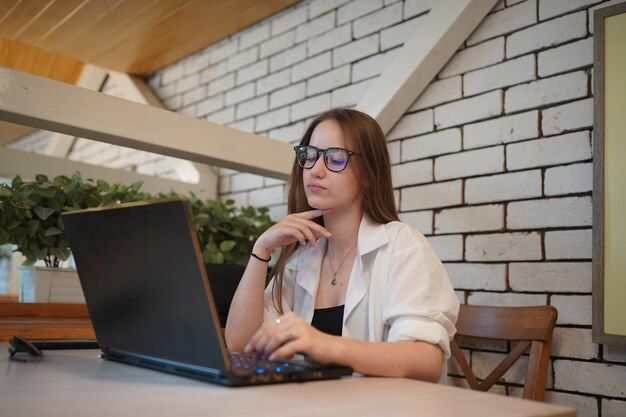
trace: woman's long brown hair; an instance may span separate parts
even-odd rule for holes
[[[315,118],[310,124],[301,140],[299,145],[308,145],[314,130],[321,122],[328,120],[333,120],[339,124],[342,129],[349,149],[355,152],[358,156],[351,158],[350,163],[355,164],[356,176],[361,179],[363,198],[363,213],[373,221],[382,224],[398,220],[393,191],[389,155],[384,135],[378,123],[370,116],[360,111],[342,108],[336,108],[322,114]],[[296,163],[295,157],[288,184],[288,214],[312,210],[307,201],[303,183],[303,169]],[[284,313],[282,303],[282,286],[284,269],[288,259],[300,245],[296,242],[282,248],[281,253],[272,272],[272,276],[275,280],[272,292],[273,303],[281,315]],[[323,225],[323,218],[319,217],[316,221]]]

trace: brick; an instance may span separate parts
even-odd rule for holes
[[[402,161],[406,161],[428,157],[453,152],[457,152],[461,150],[461,136],[460,129],[454,128],[416,137],[402,141]]]
[[[306,83],[302,82],[273,92],[270,95],[270,109],[273,109],[302,100],[305,96],[305,84]]]
[[[283,108],[273,111],[265,113],[256,117],[256,131],[265,131],[279,126],[284,125],[289,123],[289,108],[284,106]]]
[[[486,234],[467,236],[466,241],[466,248],[465,259],[469,261],[494,261],[537,260],[541,259],[541,239],[540,234],[536,232],[530,233],[510,233]]]
[[[413,35],[420,25],[423,25],[428,16],[421,16],[416,18],[409,20],[383,30],[380,32],[381,38],[380,37],[381,49],[383,51],[402,45]]]
[[[195,103],[206,98],[206,92],[207,94],[206,88],[202,87],[193,89],[183,94],[183,106],[187,106],[193,103]]]
[[[182,78],[184,74],[184,69],[183,65],[178,64],[174,64],[169,66],[161,72],[161,81],[162,85],[166,85],[174,82]]]
[[[508,145],[506,149],[507,161],[507,169],[511,170],[554,165],[591,159],[591,147],[589,133],[588,131],[584,131],[552,137],[547,139],[541,139]]]
[[[257,80],[256,83],[257,94],[263,94],[283,87],[289,85],[290,81],[290,69],[285,69],[285,70],[278,72],[272,74],[264,78]]]
[[[254,83],[249,83],[234,89],[227,92],[225,98],[225,105],[229,106],[254,97],[255,93],[254,87]]]
[[[507,116],[476,123],[465,125],[463,128],[463,143],[464,149],[468,149],[513,142],[539,137],[539,111],[531,111],[511,116]]]
[[[319,53],[339,46],[347,43],[352,40],[351,29],[351,24],[346,24],[309,40],[307,43],[309,56],[317,55]]]
[[[236,129],[252,133],[254,132],[254,121],[255,121],[253,117],[243,120],[238,120],[234,122],[226,124],[228,125],[226,126]]]
[[[258,207],[269,206],[284,203],[285,201],[284,186],[280,185],[282,186],[278,186],[260,189],[249,192],[249,203],[251,206]]]
[[[465,181],[465,202],[469,204],[503,201],[537,197],[541,197],[541,172],[537,170],[514,173],[509,173],[469,179]]]
[[[546,109],[542,111],[542,130],[544,135],[549,135],[561,133],[570,130],[593,127],[593,98],[589,98]]]
[[[355,83],[333,90],[331,99],[332,107],[350,107],[354,106],[361,101],[370,88],[374,81],[372,78],[368,80],[365,80],[358,83]]]
[[[432,234],[433,230],[433,213],[430,209],[425,211],[420,211],[399,213],[399,217],[402,222],[412,225],[414,227],[422,233],[426,235]]]
[[[206,68],[210,65],[211,59],[210,54],[205,51],[198,53],[193,55],[187,58],[184,63],[184,75],[187,75],[199,72]]]
[[[594,397],[551,391],[546,391],[545,400],[547,403],[551,403],[573,408],[576,410],[578,416],[593,417],[598,417],[598,400]]]
[[[590,5],[602,1],[600,0],[570,0],[562,1],[539,0],[539,20],[541,21],[580,9],[585,8]]]
[[[509,58],[547,47],[558,45],[573,40],[585,37],[587,34],[586,10],[578,13],[568,15],[542,23],[512,34],[507,38],[506,49],[506,56]]]
[[[249,49],[232,56],[228,58],[228,71],[235,71],[241,68],[257,61],[258,55],[258,47],[253,47]]]
[[[591,191],[593,186],[593,168],[592,163],[584,163],[550,168],[545,171],[544,186],[545,195],[549,196],[572,193],[578,193]]]
[[[309,98],[291,105],[291,121],[297,121],[309,117],[314,116],[331,108],[330,101],[330,94],[324,94]]]
[[[554,329],[552,349],[551,352],[553,356],[583,359],[598,359],[599,345],[592,342],[592,333],[591,329],[569,328],[558,327]]]
[[[588,87],[588,77],[586,73],[582,71],[578,72],[542,79],[529,83],[512,87],[506,91],[505,98],[505,108],[507,113],[558,103],[586,96]]]
[[[484,18],[477,28],[467,40],[467,45],[473,45],[479,43],[484,40],[496,37],[505,34],[510,33],[522,28],[536,24],[536,17],[537,9],[535,1],[527,1],[522,3],[491,14]]]
[[[239,43],[239,50],[244,50],[249,47],[257,44],[268,39],[270,36],[270,24],[262,24],[260,25],[256,25],[249,29],[240,32]]]
[[[486,292],[472,292],[468,298],[468,304],[476,305],[497,306],[531,306],[546,305],[547,296],[543,294],[526,294],[508,293]]]
[[[196,116],[202,117],[204,115],[214,112],[223,108],[224,104],[224,99],[223,95],[220,95],[207,99],[199,103],[197,107]]]
[[[271,37],[298,26],[307,21],[307,6],[298,6],[289,9],[273,17],[271,21]]]
[[[187,76],[176,81],[176,93],[181,93],[197,88],[200,84],[200,79],[199,74],[193,74],[188,76]]]
[[[301,63],[297,64],[292,67],[292,82],[296,82],[308,78],[312,76],[329,70],[332,68],[331,63],[331,53],[328,52],[306,60]]]
[[[335,19],[335,12],[333,11],[306,23],[298,26],[296,30],[296,43],[299,43],[326,32],[334,27]]]
[[[502,91],[498,90],[477,96],[464,99],[437,107],[435,109],[435,124],[438,129],[462,124],[499,115],[502,113]]]
[[[462,182],[459,180],[453,181],[405,188],[401,190],[401,211],[408,211],[457,205],[462,203]]]
[[[603,351],[603,359],[607,361],[614,362],[621,362],[626,363],[626,346],[611,345],[605,344]]]
[[[235,118],[235,107],[231,106],[219,111],[209,114],[206,118],[206,120],[215,123],[222,125],[233,122]]]
[[[353,62],[374,54],[378,52],[379,46],[379,34],[376,33],[370,36],[356,40],[345,45],[338,47],[333,50],[333,66],[336,67],[340,66],[346,63]]]
[[[276,222],[282,219],[288,215],[288,208],[286,204],[282,204],[284,205],[271,206],[270,205],[268,214],[272,220]]]
[[[342,86],[346,85],[350,83],[350,66],[347,65],[328,72],[309,79],[307,82],[307,96],[314,95],[323,92],[329,91]]]
[[[440,156],[435,159],[435,179],[439,181],[447,179],[467,177],[476,175],[502,172],[504,169],[504,146],[497,146],[481,149],[461,152],[454,154]]]
[[[538,55],[538,76],[544,77],[562,72],[569,71],[589,66],[593,64],[593,38],[591,37],[585,39],[541,52]]]
[[[205,84],[213,81],[227,74],[228,74],[228,65],[227,61],[222,61],[204,70],[200,74],[201,79],[200,83]]]
[[[268,108],[267,103],[268,101],[267,96],[261,96],[245,102],[243,102],[238,104],[236,110],[236,118],[239,120],[265,112]]]
[[[232,199],[235,203],[236,206],[240,207],[244,207],[249,205],[248,202],[248,194],[247,192],[244,192],[240,193],[231,193],[220,196],[225,200]]]
[[[230,176],[223,176],[219,178],[218,193],[221,195],[225,194],[230,192]]]
[[[394,189],[408,185],[412,185],[431,182],[433,181],[433,165],[432,160],[424,160],[420,161],[412,162],[399,165],[392,165],[392,176]]]
[[[564,198],[556,198],[516,202],[512,202],[508,205],[507,214],[507,228],[512,229],[521,229],[576,226],[591,226],[592,205],[590,197],[566,197]]]
[[[592,325],[592,299],[591,295],[553,295],[551,298],[551,305],[555,307],[558,311],[557,326],[558,324],[581,325]]]
[[[284,68],[292,65],[297,62],[304,60],[306,57],[306,44],[302,44],[289,49],[275,55],[270,58],[270,72],[272,73]]]
[[[455,289],[478,290],[504,291],[506,288],[506,266],[503,264],[487,264],[465,263],[448,263],[444,265],[452,284]]]
[[[383,3],[382,0],[361,0],[357,2],[353,1],[342,7],[338,9],[337,14],[337,23],[340,24],[356,19],[361,16],[368,14],[383,7]]]
[[[553,364],[555,375],[554,388],[557,389],[605,396],[620,397],[625,397],[626,377],[623,367],[604,363],[576,361],[560,359],[554,361]],[[602,383],[590,383],[590,381],[597,381]]]
[[[279,140],[285,142],[295,143],[299,142],[303,135],[306,127],[304,122],[300,122],[276,129],[271,130],[268,135],[271,139]]]
[[[253,80],[266,76],[268,73],[268,60],[266,59],[238,70],[236,74],[237,86]]]
[[[309,17],[314,18],[320,15],[325,13],[330,10],[334,9],[348,2],[350,0],[318,0],[309,3]]]
[[[401,162],[400,154],[401,150],[401,144],[398,140],[394,142],[388,142],[387,145],[388,150],[390,159],[390,163],[393,165],[398,164]]]
[[[275,37],[273,37],[264,42],[260,44],[259,49],[259,58],[261,59],[266,58],[279,52],[283,51],[292,47],[295,43],[295,29]]]
[[[163,103],[166,108],[167,108],[174,111],[178,111],[182,106],[182,96],[176,96],[166,99]]]
[[[626,401],[620,400],[602,398],[602,417],[623,417],[626,413]]]
[[[477,206],[445,209],[435,214],[435,234],[448,233],[455,233],[487,231],[501,230],[504,226],[504,205],[485,205]]]
[[[546,262],[536,263],[509,263],[509,285],[513,291],[548,292],[562,292],[585,293],[591,292],[592,273],[591,268],[591,263],[581,262],[572,263],[570,262]]]
[[[401,21],[402,19],[402,3],[397,3],[391,6],[387,7],[380,10],[353,21],[353,34],[355,39],[368,35],[372,33],[378,32],[382,29],[389,27]]]
[[[383,70],[391,60],[391,58],[395,51],[383,53],[374,55],[370,57],[354,63],[351,65],[352,71],[352,81],[354,82],[380,75]]]
[[[592,233],[591,229],[586,229],[582,230],[558,231],[546,232],[545,237],[545,250],[547,259],[591,259],[592,255]]]
[[[427,239],[439,257],[443,261],[457,261],[462,260],[463,252],[463,239],[462,235],[449,235],[445,236],[429,236]]]
[[[415,111],[435,106],[444,103],[456,100],[462,98],[462,77],[458,76],[432,82],[428,86],[411,107],[408,111]]]
[[[216,45],[214,49],[212,49],[210,53],[211,57],[211,61],[214,63],[224,60],[233,55],[237,52],[237,39],[229,39],[222,43],[221,42]]]
[[[231,177],[231,188],[232,192],[238,192],[263,187],[263,177],[258,175],[250,174],[237,174],[232,176]]]
[[[235,75],[232,73],[220,78],[212,81],[208,86],[208,91],[209,97],[219,93],[232,89],[235,85]]]
[[[439,73],[439,78],[448,78],[452,76],[462,74],[477,69],[486,67],[503,61],[505,56],[505,41],[504,37],[501,37],[482,43],[478,45],[466,48],[456,52],[450,60]]]
[[[433,110],[427,110],[418,113],[406,114],[397,122],[387,136],[387,140],[392,140],[414,136],[422,133],[431,132],[433,129]]]
[[[404,18],[406,19],[415,16],[423,14],[427,12],[432,9],[433,5],[436,4],[435,0],[406,0],[404,6]]]
[[[499,88],[518,84],[535,79],[535,55],[527,55],[519,58],[506,61],[502,63],[468,73],[464,75],[463,88],[464,96],[473,95]]]

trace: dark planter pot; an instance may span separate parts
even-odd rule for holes
[[[245,267],[233,264],[205,264],[211,290],[219,317],[221,327],[225,327],[228,314],[232,299],[239,283],[245,270]]]

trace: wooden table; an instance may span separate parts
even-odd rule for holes
[[[33,363],[10,362],[6,353],[7,343],[0,346],[0,416],[44,416],[51,417],[92,416],[148,416],[152,417],[182,415],[187,417],[200,416],[253,416],[258,417],[305,416],[378,417],[382,416],[475,417],[575,417],[575,411],[569,408],[453,387],[403,379],[354,377],[340,380],[284,384],[260,387],[228,388],[145,369],[98,359],[98,350],[68,351],[46,351],[42,361]]]
[[[89,315],[85,304],[57,304],[0,302],[0,342],[10,340],[13,336],[18,334],[29,339],[96,339]]]

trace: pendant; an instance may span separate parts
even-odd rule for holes
[[[334,273],[333,278],[331,281],[331,285],[336,286],[336,273],[335,275]]]

